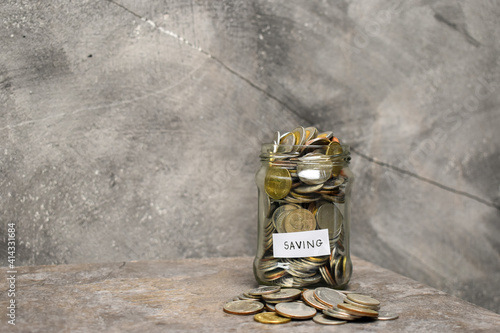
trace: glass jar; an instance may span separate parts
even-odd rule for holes
[[[350,194],[353,182],[353,175],[349,167],[350,154],[348,146],[336,143],[332,150],[332,144],[308,145],[263,144],[261,151],[261,166],[256,175],[256,182],[258,189],[258,245],[253,267],[255,277],[259,284],[301,288],[301,287],[325,285],[339,289],[345,287],[350,280],[352,269],[349,246],[350,224]]]

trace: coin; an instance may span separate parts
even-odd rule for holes
[[[287,169],[275,167],[269,167],[268,171],[267,171],[264,183],[266,193],[273,199],[281,199],[285,197],[290,191],[292,183],[290,173]]]
[[[301,295],[301,290],[293,288],[288,288],[286,289],[282,289],[279,291],[275,293],[270,294],[262,295],[262,297],[266,302],[279,301],[291,301],[297,298]]]
[[[370,309],[377,311],[380,309],[380,306],[370,306],[361,304],[353,301],[347,298],[345,300],[346,303],[358,306],[358,307]]]
[[[297,302],[287,302],[283,303],[276,304],[276,313],[289,318],[298,319],[309,319],[315,316],[317,312],[317,310],[303,303]]]
[[[275,228],[278,232],[279,233],[284,233],[285,231],[283,224],[283,221],[286,216],[292,211],[300,208],[301,207],[295,204],[285,204],[276,209],[274,213],[273,212],[272,220]]]
[[[392,313],[385,311],[379,311],[378,314],[378,320],[393,320],[398,318],[400,316],[397,314]]]
[[[335,280],[339,286],[344,285],[347,281],[347,277],[351,275],[352,269],[352,264],[351,260],[348,260],[346,256],[342,256],[338,261],[336,265],[335,266]]]
[[[283,324],[288,322],[292,320],[291,319],[279,315],[274,312],[261,312],[263,313],[259,313],[254,316],[254,320],[255,320],[261,323],[268,324]]]
[[[319,269],[319,271],[325,282],[329,285],[334,286],[336,285],[335,281],[332,276],[329,270],[326,266],[321,266]]]
[[[276,131],[274,135],[273,140],[274,144],[279,144],[280,142],[281,135],[279,131]]]
[[[304,142],[306,142],[317,137],[318,131],[315,127],[306,127],[305,130],[305,138]]]
[[[253,297],[251,297],[247,295],[246,296],[243,292],[243,294],[241,294],[238,296],[240,300],[258,300]]]
[[[242,294],[245,295],[243,296],[250,298],[258,300],[262,298],[261,297],[260,295],[255,295],[248,293],[250,292],[246,292]]]
[[[265,306],[265,308],[269,311],[275,312],[275,304],[267,303],[266,301]]]
[[[249,290],[248,293],[250,295],[255,295],[253,296],[269,294],[274,293],[280,291],[281,288],[278,286],[260,286],[260,287]]]
[[[325,155],[339,155],[343,153],[343,150],[341,144],[337,142],[333,141],[328,145]]]
[[[317,309],[318,310],[324,310],[330,308],[330,306],[325,305],[317,300],[314,296],[314,290],[310,289],[305,289],[302,294],[302,298],[306,304]]]
[[[310,185],[316,185],[325,183],[330,177],[332,173],[332,169],[333,165],[330,160],[324,160],[320,161],[306,161],[308,162],[299,161],[297,164],[297,174],[300,180],[304,183]]]
[[[319,229],[328,229],[329,237],[331,239],[335,238],[335,237],[340,231],[343,222],[343,218],[341,213],[339,209],[333,204],[329,203],[325,203],[318,207],[315,215]]]
[[[264,307],[263,303],[257,301],[249,300],[239,300],[233,301],[227,303],[223,306],[223,310],[227,313],[233,314],[244,315],[254,314],[260,312]]]
[[[305,145],[311,145],[315,146],[322,145],[326,145],[326,146],[330,144],[332,142],[327,138],[322,137],[318,137],[314,139],[312,139],[310,140],[305,143]]]
[[[324,138],[331,139],[333,136],[333,132],[329,131],[325,132],[324,132],[317,134],[318,139],[319,138]]]
[[[361,318],[360,316],[352,315],[340,309],[336,308],[332,308],[332,309],[323,310],[323,314],[328,315],[326,316],[332,317],[338,319],[351,321],[356,319]]]
[[[379,306],[380,304],[381,303],[377,300],[369,296],[361,294],[357,294],[353,293],[348,295],[347,294],[347,298],[352,301],[363,305],[372,306]]]
[[[323,314],[318,314],[313,317],[313,321],[319,324],[328,325],[339,325],[347,323],[348,322],[344,320],[332,319],[329,317]]]
[[[337,305],[337,307],[346,311],[351,314],[361,316],[372,317],[376,317],[378,316],[378,312],[374,310],[363,308],[351,304],[343,303],[342,303]]]
[[[296,141],[295,134],[290,132],[286,132],[288,133],[283,134],[280,139],[280,144],[283,145],[290,146],[294,145]]]
[[[318,301],[326,305],[333,307],[337,306],[339,303],[343,303],[346,296],[344,294],[337,291],[333,289],[326,287],[319,287],[314,290],[314,295]]]
[[[312,193],[316,191],[317,191],[323,187],[323,184],[320,184],[316,185],[303,185],[299,186],[293,190],[297,193],[302,193],[300,194],[307,193]]]
[[[304,128],[302,127],[297,127],[291,132],[294,134],[295,138],[295,145],[303,145],[305,142],[306,136],[306,132]]]
[[[300,208],[292,211],[286,216],[283,222],[283,225],[285,232],[290,233],[290,232],[309,231],[316,229],[316,222],[313,214],[309,211],[305,209]]]
[[[286,275],[287,274],[286,270],[277,268],[270,271],[265,272],[264,275],[267,281],[273,281],[278,279]],[[264,298],[264,295],[263,296]]]

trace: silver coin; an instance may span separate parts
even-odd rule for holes
[[[261,295],[274,293],[280,291],[281,288],[278,286],[260,286],[260,287],[249,290],[247,293],[252,296],[261,296]]]
[[[353,315],[352,315],[346,312],[338,311],[338,309],[337,308],[333,308],[331,309],[323,310],[323,314],[330,317],[338,319],[351,321],[357,319],[361,317]]]
[[[314,290],[310,289],[306,289],[308,290],[304,290],[302,294],[302,298],[308,305],[313,307],[317,309],[318,310],[325,310],[329,308],[331,308],[330,307],[318,301],[314,296]]]
[[[380,306],[374,306],[364,305],[353,301],[346,297],[345,302],[349,304],[356,305],[356,306],[368,309],[376,310],[376,311],[380,309]]]
[[[274,144],[279,144],[280,142],[280,140],[281,136],[279,131],[276,131],[274,135],[273,140]]]
[[[241,294],[238,296],[239,300],[256,300],[256,299],[243,295],[245,294]]]
[[[254,314],[260,312],[264,307],[263,303],[253,300],[237,300],[239,301],[234,301],[226,303],[223,307],[224,311],[231,314],[238,314],[243,315]]]
[[[292,211],[296,209],[300,208],[300,206],[293,204],[287,204],[281,206],[277,208],[273,214],[272,218],[275,229],[280,233],[284,233],[285,231],[283,225],[284,218]]]
[[[312,193],[319,190],[323,187],[323,184],[320,184],[316,185],[302,185],[294,189],[295,192],[298,193],[303,194]]]
[[[275,309],[277,313],[285,317],[296,319],[309,319],[315,316],[317,312],[315,309],[303,303],[299,302],[286,302],[284,303],[280,303],[276,305]]]
[[[324,183],[331,176],[333,165],[331,161],[327,160],[328,161],[316,162],[297,162],[297,173],[300,180],[304,183],[310,185],[316,185]]]
[[[289,300],[293,300],[297,298],[301,295],[301,290],[293,288],[289,288],[285,289],[281,289],[280,291],[270,294],[262,295],[262,297],[266,302],[279,301]]]
[[[379,306],[381,302],[371,297],[366,295],[353,293],[354,294],[351,294],[347,295],[347,299],[359,304],[369,306]]]
[[[275,304],[267,303],[266,301],[265,306],[265,307],[268,311],[275,312]]]
[[[332,307],[336,307],[338,304],[343,303],[345,298],[347,296],[331,288],[323,287],[319,287],[315,289],[314,294],[317,300],[326,305],[328,305]]]
[[[378,312],[374,310],[370,309],[362,308],[355,305],[350,304],[346,303],[340,303],[342,304],[338,304],[338,308],[344,310],[350,314],[353,315],[361,316],[366,317],[374,317],[374,318],[378,317]]]
[[[256,300],[260,300],[261,296],[256,295],[252,295],[247,292],[246,292],[242,294],[244,297]]]
[[[398,318],[400,316],[397,314],[385,311],[379,311],[378,314],[378,320],[393,320]]]
[[[313,321],[319,324],[328,325],[341,325],[347,323],[347,321],[343,320],[335,319],[337,318],[332,319],[332,317],[327,316],[323,314],[318,314],[313,317]]]
[[[343,218],[341,213],[339,209],[333,204],[329,203],[325,203],[319,206],[315,215],[319,229],[328,229],[329,237],[331,239],[335,238],[335,237],[340,231],[343,222]]]

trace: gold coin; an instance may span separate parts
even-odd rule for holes
[[[292,232],[309,231],[316,229],[316,222],[313,214],[309,211],[305,209],[300,208],[292,211],[286,216],[283,222],[284,230],[288,233]]]
[[[344,310],[350,314],[357,315],[357,316],[374,317],[378,317],[378,312],[374,310],[359,307],[351,304],[346,303],[342,303],[337,305],[337,307]]]
[[[322,145],[328,145],[332,142],[328,139],[323,137],[319,137],[319,135],[317,138],[313,139],[310,140],[305,143],[305,145],[315,145],[313,146]]]
[[[331,139],[333,136],[333,132],[329,131],[327,132],[323,132],[318,134],[317,137],[320,138],[324,138]]]
[[[249,300],[236,300],[238,301],[233,301],[226,303],[223,307],[224,312],[232,314],[242,315],[246,315],[253,314],[260,312],[264,307],[263,303],[257,301]]]
[[[274,312],[263,312],[255,315],[254,318],[257,321],[261,323],[268,324],[283,324],[291,321],[291,319],[289,318],[283,317],[279,315]]]
[[[295,138],[295,134],[294,134],[290,132],[283,134],[283,135],[280,139],[280,145],[291,146],[293,146],[295,143],[297,139]],[[291,151],[291,149],[286,149],[286,152]],[[288,147],[286,148],[290,148],[292,147]]]
[[[339,142],[332,141],[328,146],[326,150],[326,155],[339,155],[343,153],[343,151],[342,147]]]
[[[302,127],[297,127],[291,132],[294,134],[295,138],[295,145],[303,145],[305,142],[306,136],[306,132],[304,128]]]
[[[291,189],[292,183],[292,179],[290,173],[287,169],[275,167],[269,167],[266,175],[264,184],[266,193],[272,198],[276,200],[282,199],[287,196]]]

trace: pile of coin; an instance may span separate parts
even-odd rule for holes
[[[313,289],[280,288],[279,286],[261,286],[250,290],[236,297],[231,301],[227,302],[223,307],[225,313],[240,315],[253,315],[256,321],[267,324],[283,324],[295,320],[303,320],[312,319],[315,323],[327,325],[338,325],[363,318],[367,320],[390,320],[397,319],[399,315],[380,310],[381,306],[379,301],[367,295],[343,291],[325,287],[320,287]]]
[[[303,287],[323,283],[333,287],[344,287],[349,280],[352,269],[347,242],[350,233],[346,225],[346,212],[345,197],[352,181],[351,176],[344,168],[349,162],[349,153],[347,147],[342,145],[332,132],[320,132],[314,127],[298,127],[292,131],[282,134],[276,131],[273,144],[266,145],[261,157],[265,163],[265,172],[257,182],[261,191],[259,198],[259,216],[262,234],[259,240],[263,247],[258,253],[254,264],[256,276],[259,283],[287,287]],[[315,257],[293,258],[274,258],[273,253],[273,234],[317,230],[328,229],[331,255]]]

